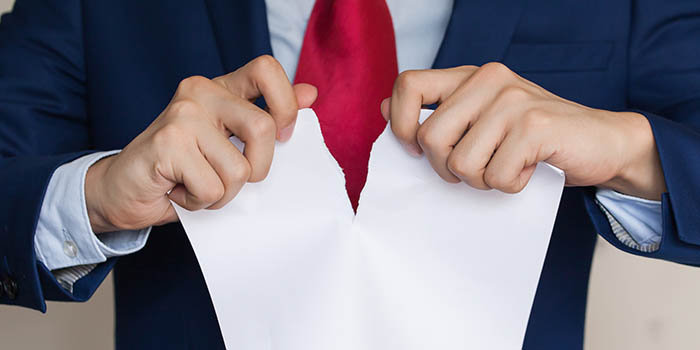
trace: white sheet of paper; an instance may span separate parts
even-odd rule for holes
[[[247,184],[233,201],[220,210],[191,212],[175,206],[196,254],[212,298],[226,346],[236,350],[421,349],[520,349],[564,184],[563,172],[540,163],[526,189],[515,195],[476,190],[464,184],[449,184],[440,179],[425,159],[408,156],[388,128],[374,144],[371,155],[367,182],[361,196],[358,212],[355,217],[345,191],[343,173],[324,145],[316,115],[309,108],[300,111],[292,140],[277,145],[269,176],[261,183]],[[422,121],[429,116],[430,111],[421,112]]]

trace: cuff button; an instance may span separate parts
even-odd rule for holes
[[[76,245],[73,241],[65,240],[63,246],[63,251],[65,255],[71,258],[73,258],[77,257],[78,253],[78,249]]]

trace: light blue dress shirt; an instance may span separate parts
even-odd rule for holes
[[[84,189],[87,169],[98,160],[114,154],[119,151],[94,153],[80,158],[59,167],[54,173],[50,181],[43,201],[35,234],[35,249],[37,257],[42,262],[51,270],[55,270],[73,266],[93,264],[103,262],[108,258],[132,253],[141,249],[144,245],[150,232],[150,228],[134,231],[125,231],[105,233],[97,235],[92,231],[87,212]]]
[[[70,290],[74,282],[89,272],[96,265],[111,257],[133,253],[144,247],[151,228],[134,231],[122,231],[96,235],[92,230],[87,213],[84,192],[85,175],[89,166],[100,159],[119,151],[93,153],[59,167],[51,178],[42,206],[35,237],[35,247],[37,258],[52,270],[63,286]],[[399,71],[430,68],[437,54],[451,15],[453,0],[387,0],[395,30]],[[658,247],[661,236],[661,202],[641,199],[602,189],[597,194],[598,201],[610,215],[611,223],[625,228],[618,238],[629,246],[647,251]],[[268,22],[273,53],[293,81],[306,26],[315,0],[266,0]]]

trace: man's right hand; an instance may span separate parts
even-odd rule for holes
[[[88,215],[95,233],[144,228],[176,221],[177,217],[170,200],[189,210],[220,208],[233,199],[245,183],[261,181],[266,177],[272,160],[275,140],[285,141],[291,137],[298,109],[308,107],[316,100],[317,88],[307,84],[291,85],[283,69],[272,56],[261,56],[235,71],[212,80],[202,77],[191,77],[182,81],[169,104],[150,126],[128,144],[119,154],[102,159],[89,168],[86,178],[85,193]],[[246,144],[244,152],[240,152],[227,138],[234,134]],[[252,101],[261,96],[265,98],[269,110],[259,109]]]

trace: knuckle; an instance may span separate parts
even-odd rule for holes
[[[501,171],[493,170],[491,168],[487,168],[484,174],[484,182],[490,187],[498,190],[502,192],[512,194],[520,192],[523,189],[517,178],[510,178]]]
[[[236,164],[232,167],[231,176],[231,184],[238,184],[247,182],[250,177],[252,171],[250,165],[247,161],[241,161]]]
[[[491,168],[487,168],[484,173],[484,181],[489,187],[497,189],[503,191],[508,185],[506,180],[497,171],[493,171]]]
[[[216,202],[224,196],[225,192],[224,185],[220,184],[214,184],[207,186],[207,190],[202,193],[200,199],[205,203],[212,203]]]
[[[522,115],[520,123],[523,129],[527,132],[533,132],[538,130],[542,130],[550,127],[551,121],[550,115],[544,111],[538,108],[531,108]]]
[[[439,147],[442,139],[438,133],[434,132],[428,127],[422,125],[418,130],[416,137],[418,142],[422,147],[430,149],[435,149]]]
[[[452,173],[461,178],[468,178],[471,173],[471,168],[470,170],[466,161],[465,157],[461,157],[451,153],[447,160],[447,164],[448,168]]]
[[[182,118],[189,118],[197,115],[201,113],[200,107],[197,103],[192,100],[188,99],[178,99],[170,104],[169,108],[168,115],[177,119]]]
[[[468,154],[456,154],[453,152],[448,158],[447,165],[449,170],[456,176],[470,186],[477,189],[486,190],[490,188],[485,182],[483,178],[484,176],[484,169],[479,167],[477,163],[473,162]]]
[[[205,77],[201,76],[191,76],[182,80],[179,84],[177,90],[178,93],[188,95],[200,90],[208,84],[211,81]]]
[[[407,70],[399,74],[395,82],[395,86],[394,87],[396,91],[401,92],[409,91],[415,87],[417,83],[418,77],[418,71],[414,70]]]
[[[498,62],[490,62],[481,66],[480,70],[485,74],[493,77],[500,78],[504,78],[508,77],[512,75],[512,71],[508,67],[502,63]]]
[[[250,138],[259,139],[274,138],[276,131],[276,125],[273,119],[265,115],[259,114],[247,120],[246,127],[247,132]]]
[[[502,89],[497,97],[497,101],[508,103],[515,103],[523,101],[528,98],[529,94],[526,90],[519,86],[511,85]]]
[[[281,67],[278,61],[272,56],[267,54],[259,56],[252,61],[252,65],[251,67],[254,74],[257,75],[268,73],[268,72],[280,69]]]

